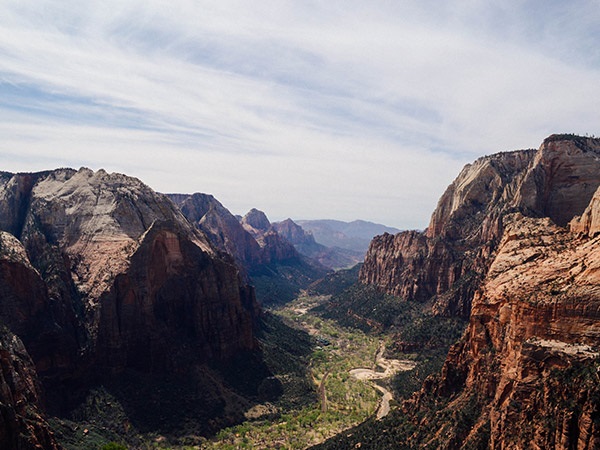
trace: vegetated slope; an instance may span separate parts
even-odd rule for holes
[[[591,449],[600,447],[600,396],[598,370],[600,363],[600,263],[599,192],[590,194],[590,185],[597,189],[600,140],[561,135],[548,138],[530,160],[518,183],[509,182],[510,191],[514,194],[511,206],[496,216],[493,236],[500,236],[482,267],[485,272],[473,295],[468,328],[459,342],[452,347],[440,373],[427,379],[419,393],[403,404],[401,412],[393,413],[381,422],[370,421],[318,448],[361,448],[501,449],[524,448],[555,449]],[[461,208],[461,203],[450,201],[455,192],[464,192],[479,185],[476,179],[463,177],[464,172],[449,190],[452,195],[443,197],[432,221],[430,233],[453,233],[465,241],[454,219],[447,222],[448,228],[438,225]],[[474,230],[490,230],[490,214],[477,214],[461,217]],[[424,263],[418,260],[399,279],[403,284],[409,270],[423,269]],[[449,272],[440,270],[441,278]],[[410,260],[404,256],[396,262]],[[430,237],[418,236],[426,242]],[[506,192],[508,188],[492,190]]]
[[[192,195],[176,194],[168,195],[178,205],[187,219],[206,234],[213,244],[220,250],[233,256],[255,287],[258,300],[264,304],[281,303],[291,300],[302,288],[325,275],[329,271],[317,262],[308,257],[301,255],[287,239],[279,234],[262,211],[253,209],[240,221],[211,195],[197,193]]]
[[[0,256],[0,321],[21,339],[35,366],[27,383],[33,387],[39,379],[49,412],[68,418],[95,388],[102,385],[127,412],[128,423],[142,431],[174,432],[175,422],[186,423],[190,432],[206,433],[243,416],[262,380],[271,374],[262,362],[256,335],[258,309],[251,288],[244,283],[231,257],[217,252],[205,235],[193,227],[169,199],[155,192],[136,179],[102,171],[61,169],[31,174],[0,173],[0,228],[3,232]],[[247,371],[245,378],[227,382],[223,377],[233,368]],[[184,379],[186,389],[159,391]],[[43,407],[33,394],[28,397],[32,408]],[[1,391],[3,405],[11,405],[8,391]],[[193,406],[186,399],[190,392],[196,392]],[[21,414],[18,409],[8,407],[8,416]],[[0,434],[12,432],[10,423]]]

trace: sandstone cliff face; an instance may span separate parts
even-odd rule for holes
[[[187,219],[205,233],[214,245],[221,250],[233,256],[240,266],[247,270],[251,267],[262,262],[261,248],[256,240],[242,225],[238,219],[217,200],[212,195],[196,193],[192,195],[170,194],[169,196],[179,207]]]
[[[253,207],[241,220],[243,227],[256,237],[258,238],[270,229],[271,225],[265,213]]]
[[[467,165],[442,196],[425,232],[405,232],[394,236],[386,235],[375,238],[372,242],[360,274],[360,281],[410,301],[430,301],[434,313],[468,317],[472,297],[493,259],[494,253],[504,230],[503,218],[507,214],[517,211],[532,217],[550,217],[557,225],[564,226],[575,216],[582,214],[600,183],[600,140],[563,135],[553,135],[544,141],[539,149],[503,153],[481,158],[471,165]]]
[[[326,269],[317,262],[300,254],[288,240],[277,232],[276,227],[270,223],[264,212],[254,209],[250,211],[240,220],[229,212],[225,207],[210,195],[196,193],[192,195],[169,194],[170,198],[177,204],[187,219],[206,234],[214,246],[233,257],[242,270],[242,274],[255,286],[257,299],[264,303],[277,303],[291,300],[299,290],[327,273]]]
[[[181,371],[198,362],[221,361],[229,360],[242,350],[257,350],[257,344],[253,335],[253,324],[257,311],[251,289],[240,284],[236,267],[225,261],[212,258],[198,247],[188,235],[167,222],[155,222],[140,239],[140,245],[131,257],[128,271],[118,275],[111,290],[102,296],[98,344],[101,360],[111,371],[133,368],[145,371]]]
[[[0,448],[31,450],[29,449],[59,450],[60,448],[42,415],[40,389],[34,366],[24,346],[18,337],[2,326],[0,330]]]
[[[0,259],[0,319],[21,338],[32,358],[53,410],[60,411],[68,407],[73,386],[81,387],[89,374],[116,374],[130,369],[153,374],[184,373],[195,366],[207,363],[224,364],[241,354],[258,350],[254,330],[258,310],[252,289],[243,282],[231,258],[216,251],[205,235],[190,224],[176,206],[167,197],[156,193],[136,179],[102,171],[61,169],[37,174],[0,174],[0,247],[5,250]]]
[[[404,406],[407,412],[423,411],[430,400],[446,405],[434,415],[439,418],[434,433],[420,437],[420,442],[429,440],[434,448],[547,449],[592,449],[600,447],[600,394],[598,372],[600,359],[600,239],[578,238],[549,219],[531,219],[518,214],[506,218],[506,228],[496,256],[480,289],[475,296],[469,326],[461,341],[451,350],[439,380],[429,380],[420,395]],[[429,412],[427,421],[434,419]],[[456,426],[460,417],[462,426]]]
[[[600,232],[600,187],[595,193],[590,203],[581,216],[577,216],[568,224],[571,231],[577,234],[581,234],[593,237]]]

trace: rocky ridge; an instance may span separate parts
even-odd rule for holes
[[[368,448],[497,449],[592,449],[600,447],[600,265],[600,203],[599,180],[600,140],[569,135],[555,135],[545,140],[539,150],[495,155],[481,159],[464,169],[440,201],[427,230],[377,238],[372,246],[379,253],[371,256],[368,274],[383,282],[399,281],[401,290],[408,285],[407,276],[421,275],[428,270],[438,270],[441,283],[430,273],[420,279],[434,287],[431,298],[417,296],[425,288],[417,286],[404,297],[429,302],[435,309],[444,292],[456,293],[447,282],[447,275],[475,259],[457,252],[446,257],[446,248],[459,249],[479,256],[478,279],[462,279],[462,283],[471,282],[469,322],[463,337],[450,349],[441,372],[427,379],[420,390],[383,424],[368,423],[320,448],[333,448],[363,446]],[[385,258],[395,258],[394,263],[402,267],[387,281],[383,271],[376,273],[375,256],[385,264]],[[512,171],[498,170],[508,165]]]
[[[340,269],[349,268],[361,262],[364,256],[361,252],[337,247],[330,247],[317,243],[312,233],[306,231],[299,225],[289,218],[286,220],[272,224],[273,228],[288,241],[293,244],[297,251],[302,254],[317,261],[322,265],[331,269]]]
[[[0,321],[21,339],[35,366],[27,383],[34,385],[40,381],[49,409],[60,415],[75,406],[87,385],[99,382],[105,383],[122,373],[165,374],[195,371],[204,364],[226,365],[245,354],[256,354],[258,349],[255,334],[256,318],[259,312],[252,288],[244,283],[231,257],[218,252],[205,235],[189,223],[178,208],[166,197],[153,191],[137,179],[84,168],[80,170],[65,169],[31,174],[0,173],[0,287],[2,295]]]
[[[404,405],[405,411],[414,414],[429,410],[431,400],[442,406],[435,414],[448,419],[437,421],[435,433],[412,437],[419,442],[427,441],[436,448],[466,448],[484,444],[486,448],[591,449],[600,446],[600,390],[598,386],[598,369],[600,365],[600,242],[597,238],[579,238],[547,218],[535,219],[516,214],[505,219],[506,227],[495,258],[484,281],[474,297],[469,326],[461,341],[452,348],[440,376],[427,382],[420,394]],[[466,419],[460,428],[456,426],[456,419],[462,412]],[[427,420],[433,420],[431,413],[426,412]]]
[[[243,273],[256,288],[257,296],[262,303],[278,303],[290,300],[299,290],[327,273],[327,269],[311,258],[301,254],[287,238],[279,233],[276,224],[271,224],[264,212],[254,208],[239,220],[211,195],[197,193],[192,195],[176,194],[167,195],[178,205],[185,217],[199,229],[205,233],[214,246],[223,252],[232,255]]]
[[[503,218],[508,214],[519,211],[530,217],[548,217],[563,227],[575,216],[582,214],[600,183],[600,140],[569,135],[553,135],[545,140],[538,150],[526,150],[502,153],[484,157],[466,166],[442,196],[425,232],[409,231],[394,235],[384,234],[373,239],[360,274],[360,282],[377,286],[381,290],[409,301],[429,302],[433,311],[443,315],[468,317],[472,298],[491,263],[504,230]]]

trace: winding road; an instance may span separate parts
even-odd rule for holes
[[[387,359],[383,357],[385,350],[385,345],[381,344],[375,359],[375,365],[384,371],[377,371],[365,368],[356,368],[349,371],[350,375],[359,380],[370,381],[372,386],[383,394],[376,416],[378,421],[388,414],[390,410],[390,402],[393,398],[392,393],[387,389],[374,382],[374,380],[382,380],[390,378],[398,372],[403,371],[411,370],[417,365],[414,361],[391,359]]]

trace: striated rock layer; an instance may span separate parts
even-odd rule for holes
[[[363,278],[413,300],[428,301],[429,295],[434,307],[445,313],[457,313],[453,307],[470,304],[468,327],[460,340],[450,349],[441,372],[427,379],[421,389],[395,413],[381,423],[367,423],[321,448],[372,448],[483,449],[506,450],[529,449],[590,450],[600,448],[600,210],[599,168],[600,140],[570,136],[550,136],[538,150],[495,155],[481,159],[464,169],[441,199],[426,232],[410,232],[376,238],[370,249],[369,266],[362,274]],[[465,267],[475,275],[471,279]]]
[[[136,179],[103,171],[61,169],[33,174],[0,174],[0,288],[0,321],[22,340],[34,363],[49,400],[47,406],[59,411],[68,406],[75,389],[93,374],[107,376],[133,370],[151,374],[183,373],[200,364],[226,364],[246,352],[256,352],[257,346],[254,330],[258,310],[252,289],[244,283],[231,257],[217,251],[204,234],[189,223],[178,208],[165,196],[157,193]]]
[[[504,229],[503,217],[507,214],[518,211],[530,217],[549,217],[556,225],[565,226],[574,217],[582,214],[600,183],[600,140],[569,135],[553,135],[545,140],[538,150],[526,150],[496,154],[484,157],[465,167],[442,196],[425,232],[409,231],[394,235],[384,234],[373,239],[360,274],[360,282],[377,286],[381,290],[410,301],[430,302],[434,313],[468,317],[473,296],[492,261]]]
[[[427,442],[432,448],[551,449],[594,449],[600,447],[600,391],[598,373],[600,365],[600,238],[580,238],[555,224],[549,219],[531,219],[518,214],[506,218],[505,230],[495,258],[484,281],[474,298],[469,326],[461,341],[452,348],[440,376],[427,382],[420,394],[404,405],[405,411],[414,416],[425,411],[425,419],[419,419],[430,432],[412,435],[415,445]],[[431,402],[442,406],[434,415]]]

